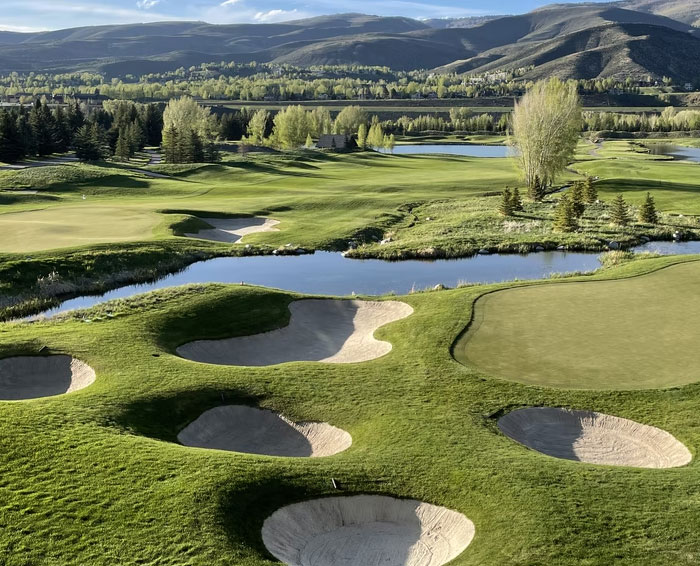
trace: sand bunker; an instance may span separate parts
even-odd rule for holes
[[[307,422],[295,423],[274,412],[246,406],[222,406],[207,411],[179,433],[178,441],[187,446],[284,457],[321,457],[330,456],[348,449],[353,442],[349,433],[325,423]]]
[[[554,408],[530,408],[513,411],[499,420],[498,426],[505,435],[530,448],[554,457],[596,464],[650,468],[667,468],[683,466],[689,463],[692,457],[687,448],[670,434],[660,429],[626,419],[588,411],[576,411]]]
[[[290,566],[440,566],[449,562],[462,553],[472,541],[475,531],[473,523],[460,513],[414,500],[400,500],[389,497],[364,495],[358,496],[320,499],[288,506],[277,511],[265,521],[262,531],[263,542],[270,553],[281,561]]]
[[[257,335],[220,340],[197,341],[181,346],[176,350],[179,355],[189,360],[219,365],[264,366],[296,361],[316,361],[330,363],[350,363],[367,361],[381,357],[392,350],[391,343],[376,340],[373,335],[378,328],[409,316],[414,311],[409,305],[396,301],[374,302],[370,301],[313,299],[293,302],[290,306],[291,318],[288,327]]]
[[[213,227],[212,229],[205,229],[201,230],[197,233],[188,233],[184,235],[188,237],[213,241],[227,243],[239,243],[244,236],[252,233],[278,231],[276,227],[280,222],[276,220],[263,217],[248,217],[246,218],[200,218],[205,222]]]
[[[16,357],[0,359],[0,400],[22,400],[53,396],[73,392],[91,385],[95,380],[95,371],[84,363],[69,356],[61,355],[54,356]]]

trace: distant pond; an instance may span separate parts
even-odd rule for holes
[[[700,148],[680,146],[674,144],[661,142],[659,143],[651,143],[646,145],[652,155],[661,155],[672,156],[682,160],[692,161],[700,163]]]
[[[396,145],[393,152],[383,149],[378,150],[383,153],[392,153],[396,155],[416,155],[433,154],[454,155],[485,158],[503,158],[513,156],[513,151],[510,146],[497,145],[459,144],[408,144],[404,145]]]

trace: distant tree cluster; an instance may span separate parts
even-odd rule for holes
[[[15,162],[31,157],[40,157],[74,150],[80,160],[99,160],[113,155],[122,159],[129,159],[135,152],[147,145],[160,145],[160,130],[162,122],[162,115],[157,105],[141,105],[124,101],[112,101],[105,104],[104,108],[88,109],[75,102],[52,109],[44,102],[37,100],[30,109],[19,107],[8,110],[0,110],[0,161]]]
[[[162,149],[164,161],[168,163],[191,163],[214,162],[218,161],[220,157],[216,142],[219,126],[210,109],[201,106],[191,98],[187,97],[170,100],[163,114]]]
[[[672,107],[667,107],[660,114],[634,113],[586,112],[584,116],[584,129],[588,131],[638,132],[661,132],[694,131],[700,130],[700,111],[694,110],[684,110],[678,111]]]

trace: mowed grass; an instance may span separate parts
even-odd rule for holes
[[[258,333],[287,323],[287,306],[297,295],[249,287],[219,285],[173,289],[113,305],[111,319],[103,307],[89,314],[90,323],[75,319],[31,325],[5,325],[0,334],[0,356],[36,352],[45,345],[52,353],[67,352],[89,363],[98,372],[96,384],[72,395],[25,402],[0,403],[0,554],[4,566],[53,565],[264,566],[277,564],[264,550],[260,534],[263,520],[281,505],[316,497],[336,494],[330,478],[338,480],[343,493],[379,493],[415,498],[461,511],[476,523],[476,538],[454,566],[513,565],[692,565],[700,561],[700,545],[696,530],[700,469],[696,462],[676,470],[643,470],[597,466],[553,459],[522,447],[501,435],[495,425],[499,415],[520,406],[564,406],[601,411],[665,428],[696,453],[700,440],[697,412],[700,400],[700,385],[662,391],[572,391],[538,388],[491,378],[456,362],[450,354],[451,344],[470,319],[473,302],[484,293],[508,286],[479,287],[400,297],[416,309],[412,316],[377,331],[377,337],[394,344],[391,354],[367,363],[344,365],[296,363],[264,368],[223,367],[192,363],[173,355],[174,348],[187,340]],[[286,459],[186,448],[176,444],[176,433],[205,410],[221,404],[242,402],[281,411],[292,419],[327,421],[352,433],[352,448],[332,458]],[[623,277],[669,265],[673,260],[665,258],[633,263],[606,276]],[[570,285],[549,282],[543,286],[554,289]]]
[[[524,287],[485,295],[477,302],[471,327],[456,344],[454,352],[457,359],[489,375],[534,385],[579,389],[622,389],[659,388],[683,385],[700,381],[700,350],[697,346],[700,336],[700,261],[670,267],[645,276],[615,281],[600,281]]]
[[[183,168],[164,166],[155,169],[178,172],[172,179],[151,179],[123,170],[118,176],[101,177],[101,171],[88,170],[81,182],[48,183],[43,176],[37,186],[60,199],[41,210],[27,211],[19,218],[26,227],[21,239],[7,234],[17,226],[12,214],[0,214],[0,253],[85,245],[89,241],[113,241],[166,239],[173,236],[161,223],[175,222],[172,216],[156,214],[166,210],[186,211],[196,214],[260,214],[281,220],[280,232],[250,235],[245,243],[264,243],[276,246],[292,243],[309,247],[328,247],[338,240],[348,239],[358,232],[375,226],[381,229],[402,217],[399,206],[438,198],[459,198],[496,191],[517,181],[517,172],[511,161],[439,156],[388,156],[377,154],[325,155],[313,151],[284,155],[257,155],[244,159],[234,156],[222,164]],[[15,175],[0,179],[4,184],[20,183]],[[18,204],[3,207],[3,213],[21,209]],[[26,178],[20,178],[24,185],[32,185]],[[42,222],[48,215],[53,219],[51,223]]]

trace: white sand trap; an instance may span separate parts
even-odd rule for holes
[[[295,423],[274,412],[246,406],[222,406],[207,411],[178,434],[179,443],[187,446],[273,456],[288,457],[324,457],[333,455],[348,449],[352,443],[352,438],[347,432],[326,423],[308,422]]]
[[[597,464],[646,468],[668,468],[684,466],[693,458],[687,448],[669,433],[657,428],[626,419],[589,411],[576,411],[554,408],[529,408],[514,411],[501,418],[498,423],[500,430],[507,436],[522,444],[539,452],[558,458]]]
[[[281,222],[269,218],[261,217],[250,217],[246,218],[202,218],[202,220],[214,228],[201,230],[197,233],[189,233],[184,235],[188,237],[226,243],[239,243],[243,237],[249,234],[262,232],[279,231],[276,227]]]
[[[0,400],[22,400],[53,396],[73,392],[84,388],[92,384],[96,378],[94,370],[84,363],[69,356],[61,355],[52,356],[13,357],[0,360]]]
[[[362,495],[360,496],[327,498],[291,505],[278,510],[265,521],[262,530],[263,542],[270,553],[288,566],[441,566],[453,560],[467,548],[475,534],[474,524],[462,514],[440,507],[412,500],[401,500],[389,497]]]
[[[354,363],[376,359],[390,352],[392,348],[391,343],[375,340],[374,333],[377,329],[389,323],[408,317],[414,311],[409,305],[396,301],[371,301],[308,299],[293,302],[290,306],[291,318],[288,326],[267,333],[221,340],[205,340],[192,342],[179,347],[176,352],[181,356],[192,361],[221,365],[254,366],[266,366],[295,361],[315,361],[329,363]]]

